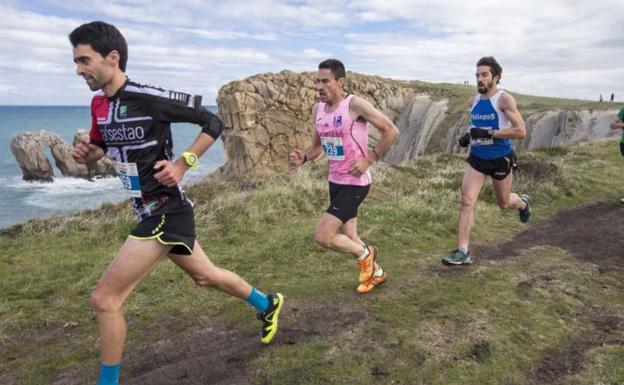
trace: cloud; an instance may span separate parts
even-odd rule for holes
[[[128,74],[135,80],[156,83],[167,88],[204,94],[206,100],[213,100],[219,87],[229,81],[263,72],[294,71],[313,71],[320,60],[334,56],[344,61],[349,70],[402,79],[415,79],[437,82],[461,82],[474,79],[474,64],[480,56],[493,55],[504,65],[503,86],[523,93],[596,99],[598,94],[624,94],[620,54],[624,45],[624,23],[620,22],[624,5],[614,0],[601,0],[600,4],[576,0],[536,0],[461,2],[449,0],[339,0],[331,2],[316,0],[234,0],[228,1],[174,0],[112,0],[105,3],[90,0],[74,3],[57,0],[22,2],[7,0],[0,6],[2,37],[0,41],[0,74],[2,90],[12,90],[0,94],[0,104],[40,104],[61,103],[84,104],[89,91],[75,74],[67,35],[78,25],[96,19],[103,19],[116,25],[129,42]]]
[[[333,56],[332,53],[326,52],[322,52],[316,49],[306,49],[302,51],[302,56],[306,58],[315,59],[322,59],[329,58]]]
[[[175,28],[175,31],[198,36],[208,40],[224,40],[245,39],[267,41],[274,41],[279,39],[278,35],[274,33],[263,33],[255,34],[246,32],[238,31],[212,30],[204,29]]]

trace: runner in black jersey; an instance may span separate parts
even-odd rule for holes
[[[209,286],[245,300],[257,309],[259,318],[263,323],[262,342],[269,343],[277,331],[279,314],[284,303],[282,294],[267,295],[253,287],[236,274],[215,266],[205,254],[196,240],[192,204],[178,184],[187,170],[197,165],[198,159],[214,142],[222,131],[220,118],[201,107],[201,97],[138,84],[127,79],[125,72],[127,57],[127,46],[124,38],[114,26],[101,22],[92,22],[78,27],[70,35],[78,75],[84,78],[91,90],[98,91],[91,103],[92,125],[89,143],[77,143],[72,152],[73,159],[82,164],[95,161],[107,153],[112,158],[118,175],[132,200],[139,222],[103,275],[91,296],[96,311],[101,337],[101,365],[98,385],[118,384],[118,377],[126,330],[122,307],[124,301],[132,291],[163,258],[168,257],[188,273],[199,286]],[[203,128],[191,146],[178,159],[174,159],[170,125],[173,121],[199,124]]]

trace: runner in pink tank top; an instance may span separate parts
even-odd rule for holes
[[[357,96],[349,95],[343,90],[346,74],[344,66],[339,60],[330,59],[320,63],[316,82],[320,101],[313,109],[315,128],[312,145],[304,151],[297,149],[290,153],[289,159],[292,166],[298,167],[309,160],[314,160],[324,153],[328,161],[330,205],[321,218],[315,232],[315,241],[323,247],[352,255],[356,258],[360,271],[356,291],[361,294],[367,293],[387,280],[387,274],[377,262],[378,253],[376,247],[364,243],[357,234],[357,210],[369,191],[371,180],[369,166],[387,152],[398,136],[398,129],[390,120],[367,101]],[[368,122],[381,132],[381,138],[374,148],[368,148]]]
[[[359,177],[349,174],[352,160],[365,159],[367,155],[368,141],[368,123],[362,119],[354,120],[350,117],[349,106],[354,96],[349,94],[338,106],[333,112],[325,112],[329,109],[326,102],[318,102],[316,113],[316,124],[315,129],[321,140],[329,166],[329,181],[339,184],[346,185],[366,186],[372,183],[369,169]]]

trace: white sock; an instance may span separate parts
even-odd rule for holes
[[[382,276],[384,272],[381,266],[379,266],[379,268],[374,272],[373,276],[380,277]]]
[[[370,253],[369,252],[368,247],[364,246],[364,250],[362,254],[356,259],[359,261],[360,261],[367,257]]]

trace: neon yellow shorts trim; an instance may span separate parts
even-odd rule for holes
[[[194,251],[183,242],[170,242],[164,241],[160,236],[164,233],[162,232],[159,233],[153,236],[147,237],[141,237],[133,235],[132,234],[128,236],[129,238],[137,240],[156,240],[160,243],[164,245],[178,246],[182,246],[186,248],[189,252],[190,255]]]

